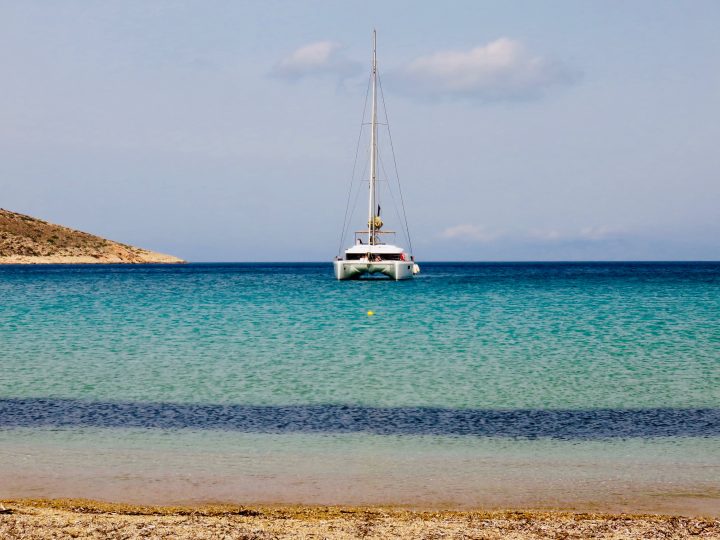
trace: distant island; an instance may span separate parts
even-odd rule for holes
[[[0,264],[66,264],[89,263],[127,263],[132,264],[155,263],[184,263],[183,259],[108,240],[94,235],[51,223],[29,216],[5,210],[0,208]]]

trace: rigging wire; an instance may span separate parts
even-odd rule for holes
[[[360,144],[362,136],[364,122],[367,109],[368,96],[372,77],[369,77],[361,121],[360,131],[359,131],[353,167],[350,182],[350,186],[348,193],[342,230],[338,250],[338,256],[342,251],[343,243],[347,229],[349,225],[348,220],[348,214],[352,193],[359,152]]]
[[[395,210],[395,214],[402,227],[402,219],[400,215],[398,210],[398,206],[392,188],[392,184],[388,179],[387,181],[388,191],[390,194],[393,204],[393,209]],[[380,154],[378,154],[378,158],[380,163],[381,169],[386,178],[391,178],[387,174],[384,165],[383,161]],[[409,236],[406,229],[403,229],[403,233],[410,246]],[[412,254],[412,249],[410,253]]]
[[[378,72],[377,76],[380,93],[387,126],[388,136],[390,144],[394,167],[395,171],[395,175],[397,180],[403,215],[406,233],[407,235],[410,252],[413,256],[415,254],[413,249],[407,220],[407,216],[404,203],[404,199],[401,186],[393,143],[391,134],[390,127],[384,95],[381,78]]]
[[[353,220],[355,211],[358,205],[357,204],[360,194],[363,190],[362,188],[365,183],[366,182],[360,181],[357,182],[358,188],[356,194],[351,207],[352,209],[347,224],[347,228],[349,229],[350,224]],[[361,176],[365,176],[367,172],[369,164],[366,162]],[[346,234],[344,230],[343,235],[343,240]],[[351,184],[351,194],[352,192],[352,188],[353,184]]]

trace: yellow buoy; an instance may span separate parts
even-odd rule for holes
[[[374,315],[374,311],[370,310],[367,313],[368,316],[372,316]]]

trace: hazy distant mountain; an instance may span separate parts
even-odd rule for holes
[[[25,215],[0,209],[0,264],[25,263],[178,263],[185,262],[176,257],[147,250],[112,241],[90,234],[51,223]]]

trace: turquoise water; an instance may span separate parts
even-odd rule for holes
[[[720,266],[528,265],[427,265],[423,276],[410,282],[335,282],[327,265],[283,266],[244,265],[226,266],[197,265],[171,268],[18,268],[0,270],[0,337],[4,351],[1,396],[77,397],[82,399],[256,404],[339,403],[392,406],[421,405],[463,408],[719,407],[720,397]]]
[[[380,280],[336,282],[330,264],[247,264],[160,266],[0,267],[0,443],[48,464],[48,473],[36,480],[54,494],[76,489],[92,492],[93,476],[74,489],[59,472],[90,461],[109,433],[125,433],[135,444],[122,455],[135,456],[136,487],[162,470],[156,455],[188,450],[173,457],[191,468],[213,449],[257,472],[261,455],[277,465],[256,474],[286,487],[264,492],[229,488],[211,496],[320,501],[343,483],[343,459],[353,453],[358,466],[385,463],[385,476],[407,486],[423,485],[449,502],[476,501],[455,472],[475,456],[484,463],[492,462],[499,486],[513,458],[539,467],[529,456],[550,452],[563,457],[554,465],[545,463],[544,470],[556,472],[568,460],[593,453],[578,469],[612,483],[608,476],[647,459],[644,483],[667,482],[712,498],[720,471],[720,263],[475,264],[424,264],[421,276],[405,283]],[[282,480],[299,473],[304,490],[323,474],[317,460],[337,466],[334,482],[318,483],[315,491],[291,490]],[[447,461],[446,475],[434,468],[435,484],[402,459],[416,450],[430,463]],[[409,487],[402,497],[387,486],[366,492],[366,500],[412,500]],[[660,456],[666,455],[684,472],[673,480]],[[124,462],[111,454],[95,471]],[[15,484],[15,491],[33,476],[30,468]],[[538,494],[529,485],[512,484],[529,496]],[[82,457],[73,445],[80,441],[87,454]],[[174,442],[167,449],[159,442],[168,437]],[[17,472],[21,464],[5,455]],[[470,475],[478,483],[487,474]],[[571,486],[573,475],[561,474]]]

